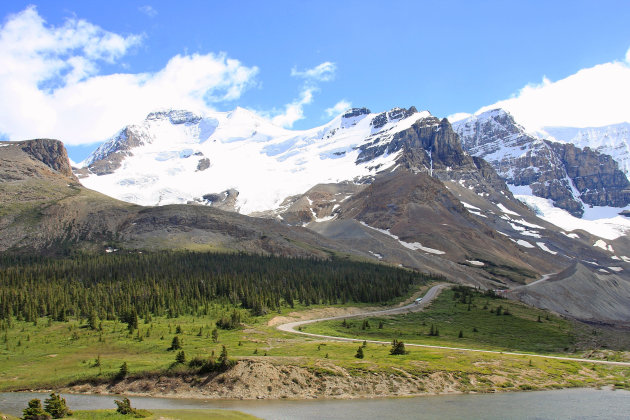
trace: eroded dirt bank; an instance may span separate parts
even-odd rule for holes
[[[369,398],[469,392],[493,392],[580,386],[595,386],[604,385],[608,382],[586,372],[563,378],[555,378],[554,382],[538,378],[540,373],[535,370],[525,371],[517,378],[513,372],[496,371],[486,375],[457,372],[438,372],[418,374],[411,374],[402,370],[388,372],[367,372],[353,373],[332,364],[323,363],[311,368],[275,363],[265,360],[247,359],[240,361],[227,372],[202,376],[184,374],[171,376],[166,374],[126,379],[112,383],[94,384],[86,383],[64,388],[62,392],[83,393],[123,393],[129,395],[189,398],[262,399]],[[582,382],[587,377],[590,381]]]

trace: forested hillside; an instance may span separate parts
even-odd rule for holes
[[[217,303],[250,309],[253,315],[261,315],[270,310],[276,310],[282,305],[293,306],[294,300],[306,305],[318,303],[334,304],[351,302],[382,303],[404,295],[411,287],[427,281],[428,276],[402,269],[382,265],[339,260],[296,259],[240,254],[221,254],[186,252],[161,252],[157,253],[116,253],[101,255],[81,255],[73,258],[57,259],[34,256],[0,256],[0,318],[6,320],[15,317],[20,320],[33,321],[38,317],[47,316],[61,321],[69,317],[111,319],[124,318],[130,315],[145,317],[151,315],[175,317],[179,315],[207,313],[209,303]]]

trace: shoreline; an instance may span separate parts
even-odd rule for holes
[[[241,359],[233,368],[220,374],[200,375],[182,373],[178,374],[154,374],[143,377],[132,377],[119,381],[95,384],[89,382],[56,388],[54,392],[91,395],[125,395],[130,396],[206,400],[343,400],[386,398],[402,398],[443,395],[480,394],[577,388],[606,388],[617,389],[612,381],[606,378],[564,377],[559,381],[546,378],[533,382],[530,374],[524,370],[521,376],[499,371],[488,374],[478,374],[442,371],[418,373],[412,373],[399,369],[384,371],[366,371],[358,374],[339,367],[336,372],[323,372],[323,368],[331,368],[320,365],[319,369],[252,359]],[[14,392],[52,392],[51,388],[13,391]]]

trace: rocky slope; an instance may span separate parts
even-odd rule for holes
[[[101,252],[121,247],[128,249],[164,249],[233,250],[291,256],[327,257],[334,253],[346,253],[339,245],[303,228],[293,228],[269,219],[255,219],[235,213],[202,206],[175,205],[158,207],[143,207],[119,201],[84,188],[71,173],[64,145],[57,140],[33,140],[21,142],[0,143],[0,251],[60,253],[72,253],[80,249]]]
[[[630,204],[630,183],[615,161],[611,157],[592,150],[588,148],[580,149],[569,143],[561,143],[545,141],[526,132],[524,128],[517,124],[511,115],[499,108],[454,123],[454,127],[460,136],[464,149],[473,155],[487,160],[507,183],[516,187],[525,186],[531,188],[532,195],[552,200],[555,206],[566,210],[574,216],[581,217],[584,212],[584,205],[617,207],[622,208]]]
[[[614,160],[618,162],[621,170],[625,173],[627,177],[630,177],[630,124],[628,122],[600,127],[577,128],[567,127],[544,127],[540,134],[544,138],[548,137],[552,140],[560,142],[571,143],[577,147],[584,148],[588,147],[598,152],[612,156]]]

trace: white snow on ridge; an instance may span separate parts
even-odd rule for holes
[[[398,241],[401,245],[409,249],[416,250],[422,250],[422,251],[438,255],[446,254],[444,253],[446,252],[439,250],[422,246],[422,244],[418,242],[410,243],[400,240],[398,236],[393,234],[388,230],[372,227],[362,221],[359,222],[366,227],[384,234],[389,236],[393,238]]]
[[[407,128],[417,121],[431,116],[427,111],[417,112],[404,119],[389,121],[377,130],[371,123],[376,114],[365,114],[347,119],[339,116],[323,126],[301,131],[286,130],[242,107],[230,112],[217,112],[204,117],[183,111],[167,111],[151,114],[143,123],[128,127],[143,144],[133,148],[120,167],[111,174],[97,176],[93,174],[80,180],[85,186],[116,198],[143,205],[181,204],[200,199],[204,194],[219,193],[232,188],[238,191],[237,210],[244,214],[278,208],[286,197],[301,193],[320,183],[337,183],[373,175],[380,170],[394,167],[400,152],[381,155],[367,162],[356,164],[360,145],[374,140],[373,134],[377,133],[382,141]],[[113,138],[99,149],[89,162],[105,155],[117,146]],[[202,171],[196,170],[200,159],[209,159],[210,167]]]
[[[615,217],[605,218],[594,220],[581,219],[573,216],[565,210],[553,206],[550,200],[529,195],[515,195],[516,198],[523,202],[536,212],[539,217],[555,225],[568,232],[580,229],[607,240],[613,240],[619,237],[630,233],[630,219],[619,215]],[[575,233],[567,233],[566,236],[572,237],[577,236]],[[619,212],[624,209],[617,208],[615,212]]]

